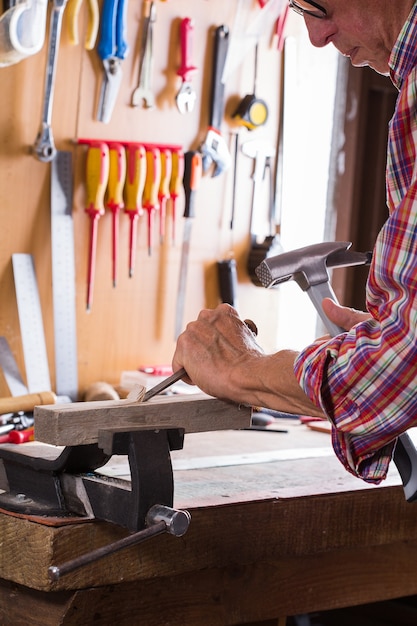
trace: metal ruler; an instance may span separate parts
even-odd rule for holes
[[[33,260],[31,254],[12,254],[12,260],[16,295],[25,366],[28,392],[51,391],[51,387],[42,316],[37,283]]]
[[[74,233],[72,215],[73,193],[72,153],[65,151],[58,151],[51,165],[51,230],[52,252],[52,273],[55,361],[56,391],[57,395],[67,395],[73,400],[77,400],[78,392],[78,372],[76,318],[75,274],[74,245]]]

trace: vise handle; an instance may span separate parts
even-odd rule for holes
[[[167,506],[156,504],[149,509],[146,519],[147,527],[122,539],[75,558],[60,565],[48,567],[48,574],[51,581],[57,581],[63,576],[71,572],[106,556],[117,552],[123,549],[140,543],[154,536],[167,532],[177,537],[181,537],[187,532],[191,519],[189,511],[177,510]]]

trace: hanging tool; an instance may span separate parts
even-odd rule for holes
[[[132,94],[131,103],[132,107],[137,107],[143,104],[145,108],[153,108],[155,100],[151,87],[151,82],[153,62],[153,28],[156,21],[156,5],[152,1],[149,6],[149,10],[144,19],[143,26],[141,45],[139,61],[138,84]],[[149,3],[145,3],[145,12]]]
[[[229,259],[225,259],[217,262],[217,267],[219,290],[221,302],[229,304],[236,309],[238,308],[237,297],[237,276],[236,261],[233,257]]]
[[[51,390],[51,386],[41,307],[33,259],[30,254],[12,254],[12,262],[19,319],[26,373],[27,387],[30,393],[47,391]]]
[[[166,204],[170,195],[169,188],[172,172],[172,152],[167,148],[161,148],[160,152],[161,168],[161,176],[158,194],[159,206],[159,228],[160,244],[164,244],[165,232]]]
[[[257,77],[258,55],[258,44],[255,47],[254,74],[254,84],[252,94],[247,94],[240,102],[232,116],[233,119],[238,122],[239,125],[244,126],[250,130],[253,130],[265,124],[268,118],[268,107],[265,101],[256,96],[257,88]]]
[[[99,24],[99,9],[97,0],[87,0],[88,8],[89,18],[85,42],[85,49],[90,50],[94,49],[97,37]],[[69,40],[72,45],[78,45],[79,41],[78,22],[79,13],[83,0],[68,0],[68,5],[67,12],[68,22]]]
[[[183,114],[190,112],[194,109],[196,98],[196,93],[192,85],[190,78],[198,69],[192,62],[192,50],[194,27],[194,22],[189,18],[184,18],[180,24],[180,38],[181,60],[177,75],[181,77],[182,81],[181,87],[176,96],[176,102],[179,112]]]
[[[253,183],[253,190],[250,234],[251,246],[247,262],[247,269],[250,278],[255,285],[260,285],[255,269],[265,258],[281,252],[282,248],[278,237],[276,237],[273,189],[273,178],[271,168],[271,159],[275,153],[275,148],[267,141],[254,140],[243,143],[242,148],[242,153],[254,160],[254,168],[252,177]],[[263,202],[262,189],[267,172],[269,179],[269,197],[267,203]],[[259,213],[264,204],[269,204],[267,215]]]
[[[139,217],[143,214],[142,199],[146,176],[146,151],[144,146],[139,144],[132,144],[127,147],[127,166],[125,186],[125,211],[128,215],[130,220],[129,249],[129,277],[133,276],[135,264],[137,233],[137,222]]]
[[[230,167],[231,163],[231,156],[226,142],[220,132],[220,128],[223,115],[224,101],[224,85],[222,82],[222,77],[228,49],[229,35],[229,30],[227,26],[223,25],[215,29],[214,46],[210,106],[209,125],[206,137],[200,148],[202,155],[202,159],[203,171],[206,173],[214,162],[213,177],[219,175]]]
[[[52,280],[55,354],[55,386],[57,394],[69,396],[72,400],[76,400],[78,395],[78,370],[77,347],[76,314],[75,273],[74,230],[72,215],[73,189],[72,152],[57,151],[55,159],[51,162],[51,235],[52,257]]]
[[[109,143],[109,176],[108,181],[106,207],[112,212],[112,276],[113,286],[115,287],[117,283],[118,257],[119,221],[119,212],[124,207],[123,192],[126,176],[126,157],[125,150],[122,144],[118,143]]]
[[[106,143],[102,142],[97,142],[90,145],[87,152],[86,173],[87,201],[85,211],[90,219],[90,236],[87,279],[87,294],[86,305],[87,311],[91,310],[93,295],[93,291],[95,272],[95,261],[97,242],[98,219],[104,214],[104,195],[107,187],[109,174],[109,149]]]
[[[190,151],[184,154],[184,173],[183,182],[185,197],[185,201],[184,216],[185,220],[183,234],[182,252],[180,266],[179,282],[177,296],[175,331],[175,338],[177,338],[182,330],[186,289],[187,274],[192,225],[195,214],[195,204],[196,192],[199,186],[202,173],[202,161],[201,154],[196,151]]]
[[[177,201],[182,188],[184,171],[184,155],[182,150],[172,151],[172,170],[169,188],[171,203],[172,234],[172,242],[175,246],[176,234],[176,217]]]
[[[161,177],[161,162],[160,149],[153,147],[149,147],[146,151],[146,176],[143,197],[143,208],[147,211],[148,217],[148,253],[150,257],[152,252],[153,236],[154,212],[159,209],[158,193]]]
[[[128,46],[125,39],[126,21],[126,15],[128,0],[104,0],[102,12],[101,29],[97,50],[103,66],[103,79],[100,94],[97,116],[97,120],[107,124],[110,121],[119,90],[122,79],[122,62],[126,57],[128,53]]]
[[[44,84],[44,96],[42,110],[41,126],[35,141],[33,149],[35,156],[40,160],[44,162],[49,162],[54,159],[56,152],[51,123],[52,119],[53,98],[55,82],[58,53],[63,13],[68,0],[53,0],[53,6],[50,18],[50,27],[48,43],[48,52]]]

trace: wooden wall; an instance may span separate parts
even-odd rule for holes
[[[138,49],[142,2],[129,2],[127,39],[131,50],[123,65],[123,80],[111,123],[104,124],[95,120],[103,69],[96,51],[69,44],[67,14],[64,15],[55,89],[52,126],[57,149],[73,151],[74,191],[73,215],[75,235],[77,333],[80,392],[93,381],[104,380],[117,385],[121,371],[135,369],[142,364],[170,363],[174,347],[174,321],[183,225],[183,196],[179,199],[176,244],[155,245],[151,257],[147,254],[145,218],[140,218],[135,276],[128,278],[128,217],[120,214],[119,281],[113,289],[111,277],[111,219],[108,213],[99,222],[96,277],[92,310],[87,314],[85,303],[89,221],[85,212],[85,147],[75,144],[79,138],[178,144],[186,150],[196,149],[204,138],[207,125],[212,51],[210,33],[214,27],[226,23],[232,31],[238,2],[219,0],[157,0],[157,20],[154,30],[154,52],[153,87],[157,105],[152,111],[130,107],[131,94],[137,83]],[[23,373],[24,367],[10,256],[17,251],[33,254],[39,286],[51,376],[54,385],[54,356],[51,278],[50,215],[50,164],[38,161],[31,152],[40,125],[46,55],[46,44],[41,52],[17,64],[0,69],[2,104],[0,112],[0,334],[7,337]],[[249,250],[249,223],[252,187],[251,176],[253,161],[239,154],[238,161],[235,228],[231,233],[228,226],[231,205],[232,171],[215,178],[204,176],[198,193],[196,218],[193,226],[184,321],[194,319],[202,307],[214,307],[219,301],[215,262],[232,254],[237,259],[239,282],[238,299],[241,316],[255,318],[260,330],[260,340],[267,350],[272,349],[271,340],[278,294],[252,286],[246,274],[246,257]],[[276,145],[278,120],[280,55],[271,43],[274,22],[272,18],[260,36],[257,94],[268,102],[270,113],[267,125],[252,132],[241,128],[241,139],[266,138]],[[182,17],[192,17],[195,22],[193,59],[198,67],[193,83],[198,93],[194,112],[183,116],[177,111],[174,99],[180,83],[176,73],[179,59],[178,28]],[[227,141],[232,145],[230,114],[239,100],[254,89],[254,51],[253,46],[226,82],[226,114],[223,129]],[[87,8],[86,2],[80,12],[79,25],[82,38],[86,28]],[[247,3],[255,17],[259,11],[258,2]],[[9,394],[3,382],[0,392]]]

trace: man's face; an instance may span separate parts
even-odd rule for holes
[[[315,47],[322,47],[331,43],[345,56],[349,57],[354,66],[363,66],[368,65],[381,74],[389,74],[388,62],[392,48],[415,0],[319,0],[321,7],[326,11],[326,16],[322,19],[303,13],[311,42]]]

